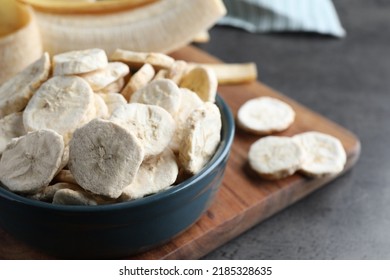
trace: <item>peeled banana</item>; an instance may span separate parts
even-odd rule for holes
[[[177,49],[189,43],[200,33],[208,29],[221,17],[227,12],[221,0],[161,0],[133,9],[129,9],[104,13],[77,14],[57,13],[51,13],[36,9],[35,11],[42,36],[43,46],[49,53],[54,54],[76,49],[103,48],[109,55],[118,47],[135,51],[152,52],[161,52],[166,53]]]
[[[42,52],[41,41],[37,24],[31,8],[23,6],[12,0],[0,0],[0,63],[1,67],[0,76],[0,85],[4,82],[15,75],[41,56]]]
[[[80,13],[104,13],[126,9],[131,9],[140,7],[148,4],[159,0],[113,0],[107,1],[85,0],[22,0],[18,0],[24,3],[31,4],[35,9],[48,12],[61,14],[65,13],[69,14]]]

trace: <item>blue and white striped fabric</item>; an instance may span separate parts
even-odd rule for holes
[[[223,0],[229,13],[217,23],[221,25],[228,25],[244,29],[250,32],[279,32],[283,31],[298,32],[312,32],[339,37],[344,37],[346,33],[339,20],[337,13],[331,0]]]

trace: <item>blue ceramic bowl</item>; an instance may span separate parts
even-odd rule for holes
[[[8,191],[0,186],[0,226],[18,239],[53,256],[64,258],[115,258],[124,257],[147,250],[168,241],[188,228],[199,219],[203,212],[208,208],[216,193],[222,180],[234,135],[234,119],[227,105],[218,95],[215,101],[221,112],[222,120],[222,140],[214,156],[201,172],[172,188],[166,191],[137,200],[108,205],[90,206],[71,206],[55,205],[26,198]]]

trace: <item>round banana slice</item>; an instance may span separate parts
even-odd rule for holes
[[[69,161],[68,165],[70,170],[78,184],[83,188],[93,193],[115,198],[120,196],[124,188],[132,182],[144,157],[143,148],[137,138],[125,128],[112,122],[100,119],[95,119],[75,131],[69,145],[70,147]]]
[[[258,173],[261,177],[272,180],[281,179],[293,174],[299,169],[302,162],[302,151],[299,145],[289,137],[275,136],[268,136],[260,139],[251,145],[248,155],[249,163],[252,169]]]
[[[96,113],[95,113],[97,118],[107,119],[110,115],[108,109],[108,108],[104,100],[100,95],[96,94],[94,94],[95,104]]]
[[[59,168],[56,173],[55,175],[56,177],[58,173],[66,167],[69,161],[69,146],[66,145],[64,148],[64,150],[63,154],[61,158],[61,162]]]
[[[75,190],[67,188],[63,188],[56,191],[53,197],[52,203],[54,204],[65,205],[97,205],[97,202],[90,196],[89,196],[84,192],[79,190]]]
[[[117,93],[121,92],[125,84],[125,79],[123,78],[121,78],[116,81],[99,90],[97,93]]]
[[[125,98],[121,94],[117,93],[107,93],[105,94],[98,94],[99,96],[103,98],[104,102],[105,102],[108,109],[108,115],[111,116],[113,112],[114,111],[119,107],[122,105],[128,104]]]
[[[220,134],[222,125],[220,112],[217,106],[210,102],[206,102],[191,113],[187,120],[187,125],[179,151],[179,163],[188,173],[197,174],[211,158],[215,152],[220,142],[221,136]]]
[[[133,103],[140,103],[159,106],[163,108],[167,111],[173,116],[176,114],[179,108],[181,100],[181,92],[177,85],[173,81],[166,79],[161,79],[150,82],[149,84],[135,92],[131,97],[130,102]]]
[[[9,143],[10,143],[13,138],[16,138],[22,136],[26,134],[26,132],[24,128],[23,121],[22,112],[16,112],[18,113],[13,113],[1,119],[0,120],[0,156],[8,144]]]
[[[129,68],[126,64],[119,62],[110,62],[107,67],[95,71],[82,74],[79,74],[80,77],[86,80],[94,91],[96,92],[106,87],[115,82],[121,78],[125,77],[130,72]]]
[[[186,61],[180,60],[176,60],[173,64],[168,70],[166,77],[167,78],[173,81],[177,84],[180,84],[180,82],[182,78],[187,71],[188,69],[188,65]]]
[[[178,112],[175,114],[174,119],[176,123],[176,131],[173,136],[172,140],[169,144],[170,149],[172,149],[176,153],[178,153],[183,137],[187,123],[187,119],[193,110],[197,108],[203,104],[203,102],[196,93],[188,89],[184,88],[180,88],[181,92],[181,100]]]
[[[57,173],[53,179],[56,182],[63,182],[72,184],[77,185],[77,181],[74,178],[74,177],[70,171],[71,170],[63,169]],[[69,158],[68,156],[68,160],[69,162]]]
[[[12,191],[20,193],[33,193],[43,187],[48,185],[58,170],[61,163],[62,156],[64,152],[64,142],[62,136],[51,130],[42,130],[29,133],[19,138],[15,138],[7,147],[3,153],[0,162],[0,181]]]
[[[41,58],[36,61],[30,65],[22,71],[4,83],[0,87],[0,118],[5,116],[14,112],[18,112],[23,110],[27,104],[37,88],[48,78],[50,69],[50,59],[48,53],[44,53]]]
[[[259,97],[250,100],[243,104],[238,111],[237,116],[238,125],[244,130],[255,134],[264,135],[285,130],[294,122],[295,117],[295,113],[291,106],[280,100],[270,97]]]
[[[53,56],[53,76],[62,75],[70,75],[81,74],[105,68],[108,66],[108,59],[106,54],[104,50],[94,48],[96,49],[90,49],[74,51],[67,52],[59,54]]]
[[[54,196],[56,192],[62,189],[83,190],[80,186],[73,184],[63,182],[57,183],[56,184],[47,186],[41,189],[36,193],[28,197],[37,200],[48,202],[52,202]]]
[[[168,74],[168,70],[166,69],[162,69],[160,70],[159,70],[153,78],[153,80],[164,79],[166,79]]]
[[[129,81],[126,85],[121,92],[121,94],[127,99],[125,100],[130,100],[130,99],[133,94],[133,93],[147,85],[153,78],[155,75],[155,71],[153,67],[149,64],[145,64],[134,74],[133,74]]]
[[[162,153],[156,156],[144,161],[141,165],[135,178],[131,184],[124,189],[123,193],[123,197],[125,197],[129,200],[139,198],[165,190],[171,187],[175,181],[177,177],[178,173],[178,167],[175,156],[170,149],[165,149]]]
[[[144,153],[145,157],[154,156],[160,154],[168,145],[172,138],[175,131],[175,123],[171,115],[161,107],[153,105],[147,105],[139,103],[131,103],[122,106],[115,110],[110,118],[110,120],[123,125],[138,138],[144,149]]]
[[[318,132],[313,131],[294,135],[293,140],[303,149],[304,159],[300,169],[304,173],[309,176],[318,177],[340,173],[344,168],[347,158],[346,153],[340,140],[330,135]]]
[[[67,144],[74,130],[78,127],[89,121],[95,111],[95,103],[94,94],[88,83],[80,77],[74,76],[55,76],[43,84],[37,91],[31,99],[23,113],[23,119],[24,125],[27,131],[33,131],[43,129],[53,129],[63,136]]]
[[[115,61],[119,61],[123,62],[127,64],[132,68],[139,68],[145,64],[150,64],[154,68],[158,70],[170,68],[173,64],[175,60],[171,57],[162,53],[158,53],[150,52],[151,53],[143,52],[136,52],[128,50],[116,49],[110,56],[110,60]]]
[[[215,102],[215,99],[217,91],[218,83],[216,75],[213,70],[203,66],[197,66],[184,75],[181,79],[179,86],[185,88],[187,88],[197,93],[203,101]]]

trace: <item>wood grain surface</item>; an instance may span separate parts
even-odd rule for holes
[[[233,145],[222,184],[211,206],[199,220],[189,229],[166,244],[139,255],[129,257],[129,259],[196,259],[203,256],[262,221],[320,188],[341,175],[316,179],[311,179],[298,174],[276,181],[268,181],[260,178],[248,167],[247,156],[250,145],[259,138],[237,128]],[[357,137],[346,129],[264,85],[258,82],[253,82],[247,84],[223,86],[219,86],[219,94],[227,102],[235,117],[239,107],[246,101],[257,96],[272,96],[285,101],[291,105],[296,112],[296,119],[293,125],[287,130],[276,135],[291,136],[302,132],[314,130],[330,134],[340,139],[347,153],[348,158],[344,173],[356,163],[360,153],[360,143]],[[35,250],[16,240],[12,236],[0,229],[0,259],[51,259],[52,257]],[[220,61],[192,46],[188,46],[172,54],[174,58],[195,62],[219,63]]]

